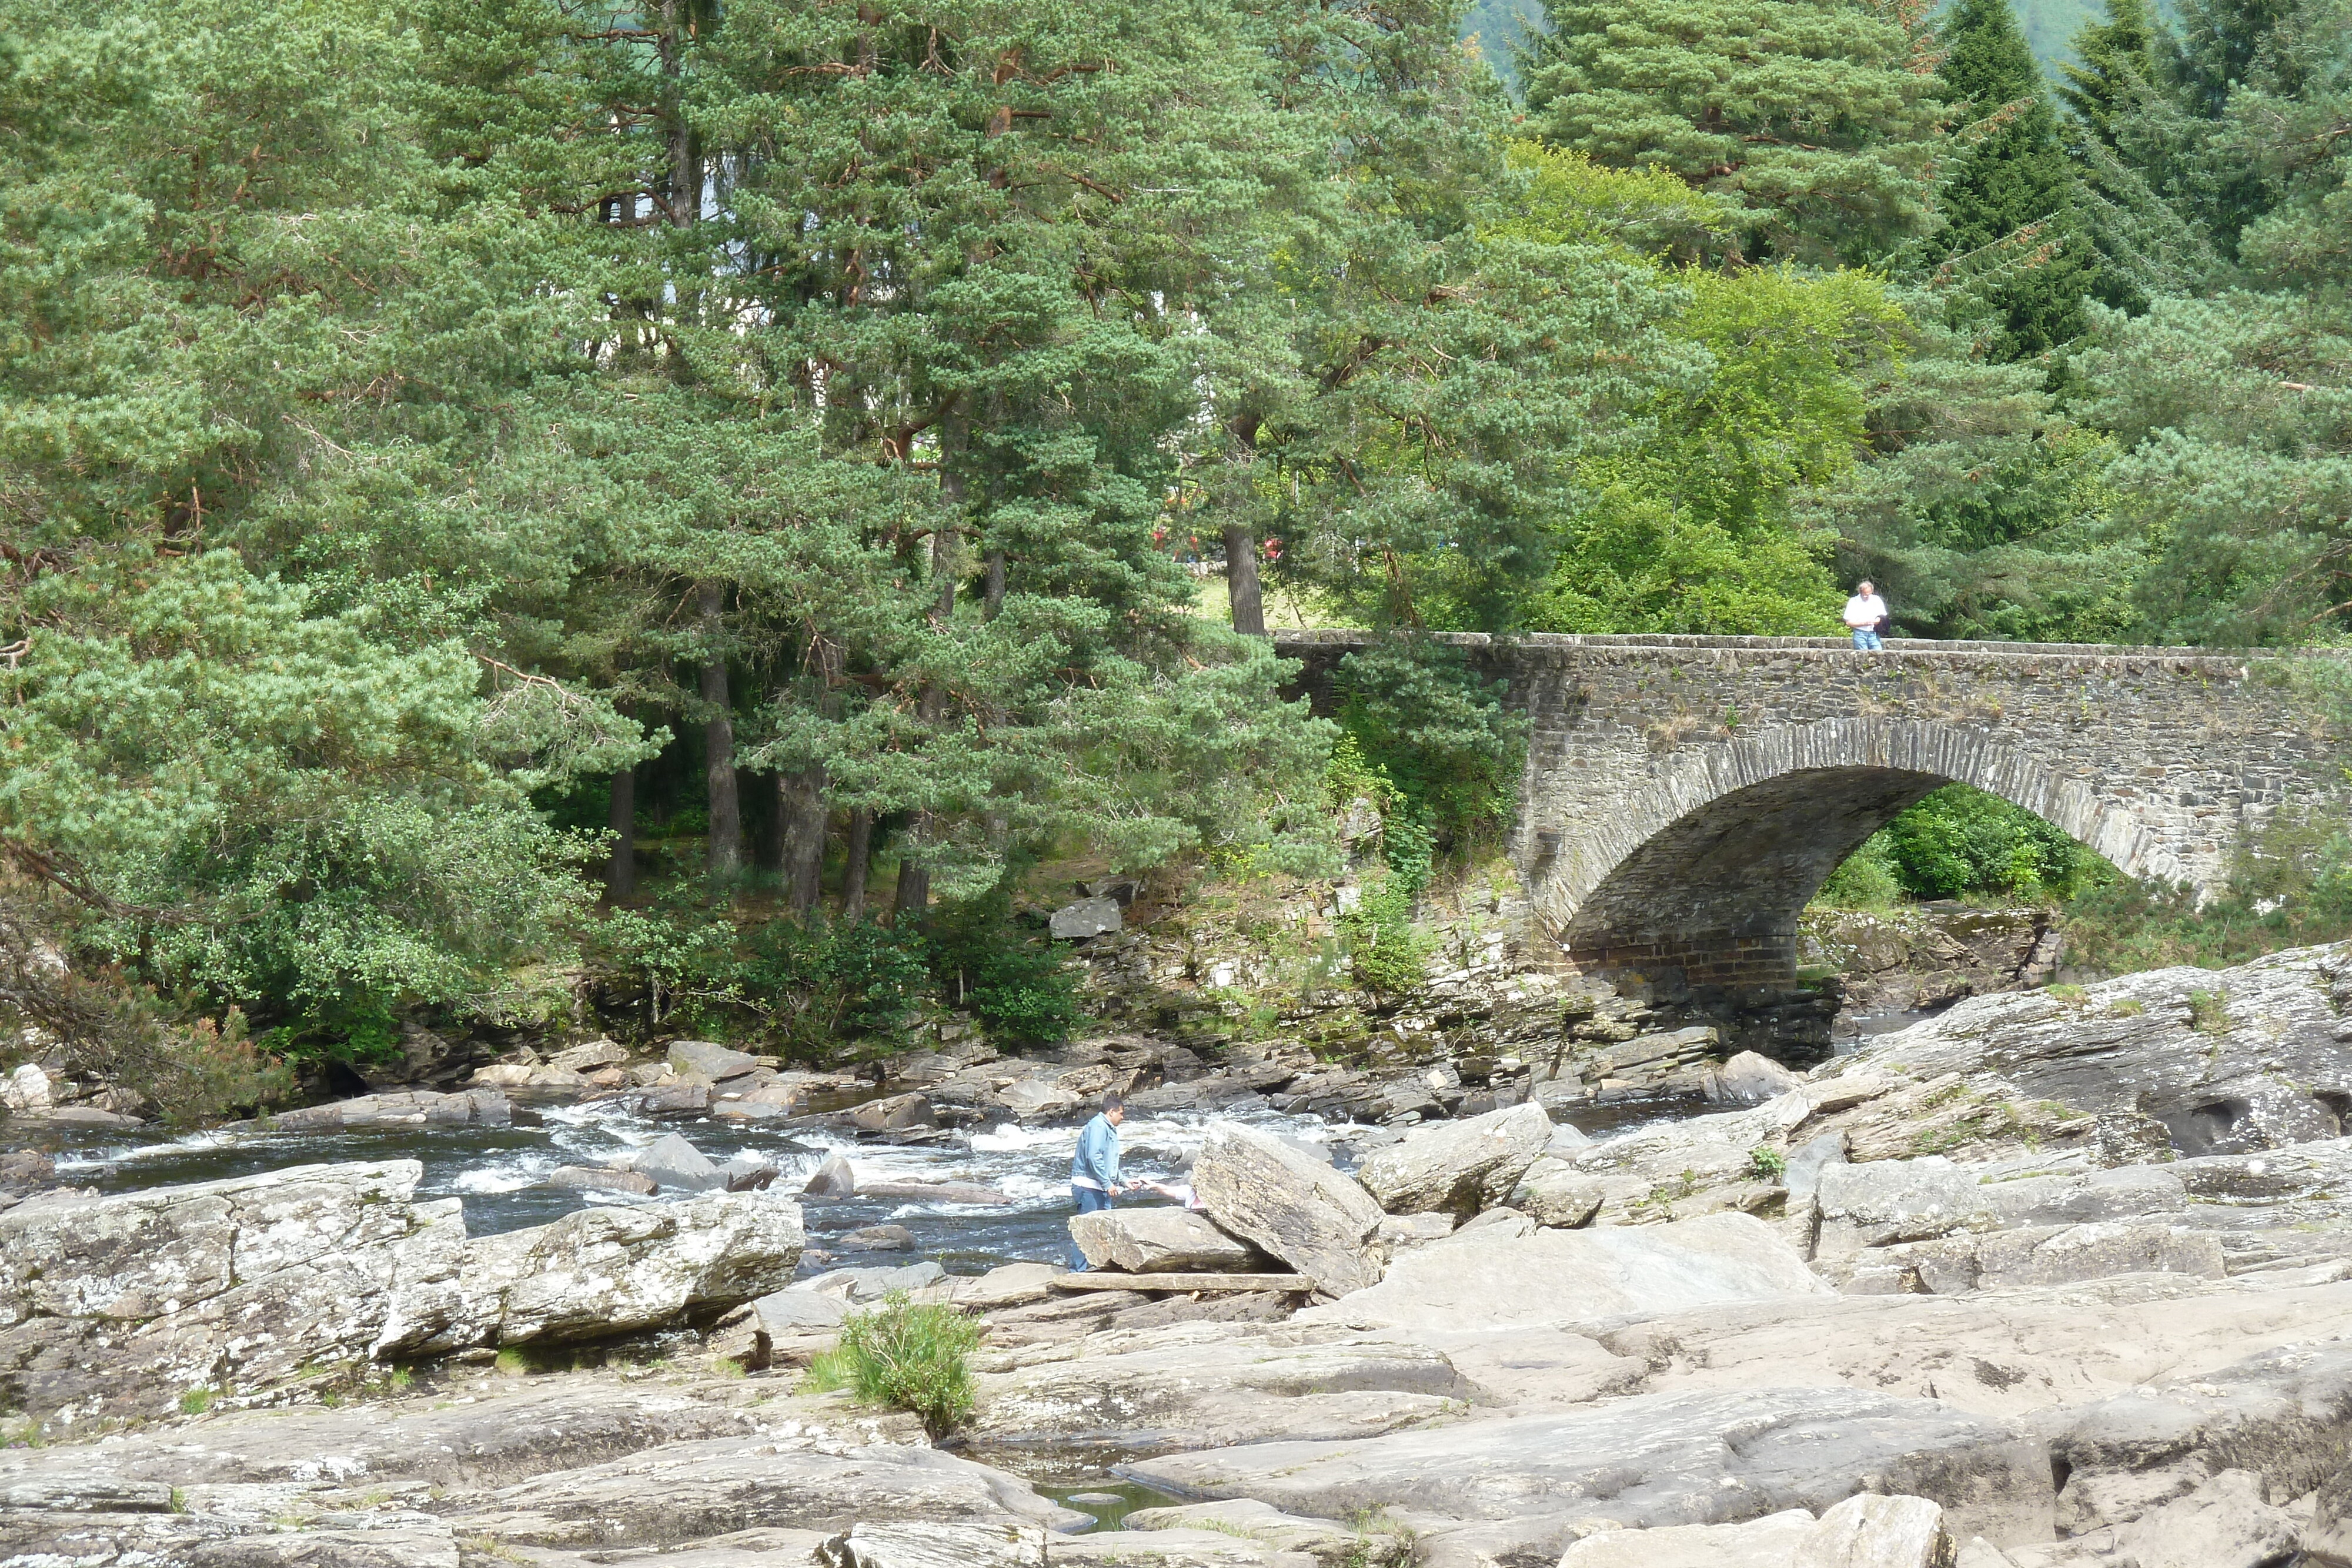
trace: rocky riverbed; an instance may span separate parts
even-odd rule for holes
[[[0,1388],[16,1441],[0,1454],[0,1556],[9,1563],[486,1568],[497,1564],[1207,1565],[1915,1564],[2234,1568],[2352,1559],[2352,947],[1973,999],[1801,1074],[1710,1040],[1645,1038],[1631,1001],[1530,980],[1509,1003],[1516,1047],[1450,1071],[1339,1069],[1282,1046],[1214,1054],[1140,1033],[1088,1041],[1051,1062],[1015,1062],[961,1041],[854,1087],[688,1047],[655,1061],[510,1061],[487,1081],[373,1095],[282,1124],[178,1142],[18,1112],[0,1223]],[[977,1407],[955,1432],[803,1389],[802,1369],[846,1319],[896,1292],[975,1317]],[[1132,1162],[1199,1206],[1123,1207],[1080,1230],[1096,1274],[1066,1276],[1058,1174],[1085,1100],[1111,1086],[1133,1093]],[[530,1177],[530,1207],[449,1188],[488,1167]],[[1664,1118],[1627,1084],[1647,1061],[1696,1114]],[[486,1159],[435,1166],[397,1145],[504,1139]],[[997,1239],[957,1251],[936,1242],[965,1218]]]

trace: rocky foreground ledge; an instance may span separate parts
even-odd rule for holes
[[[1121,1208],[1080,1227],[1079,1242],[1118,1276],[1076,1281],[1034,1263],[955,1281],[929,1265],[788,1281],[800,1251],[797,1205],[762,1191],[578,1214],[534,1232],[467,1239],[454,1206],[414,1201],[414,1166],[330,1166],[119,1198],[32,1198],[0,1215],[0,1389],[46,1444],[0,1450],[0,1563],[465,1568],[517,1563],[1005,1568],[1068,1564],[1308,1568],[2243,1568],[2352,1561],[2352,1061],[2343,1040],[2352,948],[1972,1002],[1805,1078],[1737,1058],[1716,1075],[1754,1104],[1595,1143],[1554,1124],[1539,1103],[1412,1128],[1347,1175],[1263,1133],[1222,1128],[1193,1171],[1202,1210]],[[937,1444],[912,1421],[800,1393],[797,1367],[860,1304],[892,1288],[961,1307],[984,1323],[974,1416]],[[655,1322],[702,1327],[708,1337],[658,1364],[522,1376],[491,1347],[587,1339]],[[1015,1474],[1044,1458],[1108,1464],[1170,1499],[1109,1531],[1069,1533],[1084,1519]]]

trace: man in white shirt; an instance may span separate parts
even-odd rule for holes
[[[1876,594],[1872,581],[1864,580],[1858,584],[1854,594],[1846,603],[1842,619],[1852,635],[1853,648],[1858,651],[1882,651],[1883,645],[1877,628],[1890,614],[1885,601]]]

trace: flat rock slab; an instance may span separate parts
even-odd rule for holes
[[[1444,1354],[1402,1338],[1284,1323],[1193,1322],[1145,1330],[1100,1332],[1072,1343],[1021,1347],[975,1356],[982,1403],[970,1429],[976,1441],[1012,1446],[1050,1443],[1164,1451],[1287,1437],[1344,1437],[1373,1435],[1460,1412],[1472,1390]]]
[[[1045,1533],[1041,1528],[1024,1525],[918,1523],[863,1524],[821,1543],[813,1559],[832,1568],[1047,1568]]]
[[[1062,1530],[1083,1521],[1085,1515],[1050,1504],[1016,1477],[926,1447],[866,1446],[831,1453],[816,1451],[805,1438],[712,1440],[669,1445],[614,1462],[548,1474],[484,1496],[446,1500],[439,1508],[461,1535],[559,1548],[677,1543],[749,1528],[815,1529],[845,1533],[863,1522],[1026,1524]]]
[[[2055,1499],[2047,1447],[2008,1423],[1987,1420],[1939,1403],[1844,1388],[1762,1389],[1728,1393],[1633,1397],[1586,1411],[1460,1423],[1352,1442],[1275,1442],[1137,1461],[1123,1469],[1141,1481],[1197,1497],[1252,1497],[1294,1513],[1339,1518],[1381,1507],[1455,1521],[1512,1521],[1523,1542],[1563,1551],[1578,1519],[1604,1519],[1641,1526],[1738,1522],[1795,1507],[1820,1511],[1853,1494],[1863,1481],[1929,1499],[1955,1516],[1955,1533],[1981,1533],[1995,1541],[2048,1538]]]
[[[1300,1321],[1446,1330],[1580,1322],[1673,1312],[1703,1305],[1793,1297],[1826,1297],[1833,1293],[1771,1228],[1746,1214],[1722,1213],[1656,1227],[1614,1227],[1572,1231],[1534,1228],[1526,1221],[1480,1226],[1398,1254],[1381,1282],[1333,1303],[1306,1309]]]
[[[1090,1270],[1056,1275],[1049,1281],[1053,1289],[1069,1291],[1146,1291],[1170,1292],[1230,1292],[1275,1291],[1302,1294],[1316,1289],[1316,1281],[1303,1275],[1285,1273],[1161,1273],[1141,1274]]]
[[[1209,1272],[1249,1270],[1265,1260],[1256,1249],[1223,1232],[1202,1212],[1165,1206],[1104,1209],[1074,1216],[1068,1223],[1071,1236],[1092,1267],[1134,1272]]]
[[[1177,1529],[1146,1531],[1099,1531],[1055,1540],[1050,1559],[1055,1568],[1320,1568],[1318,1557],[1216,1531]]]

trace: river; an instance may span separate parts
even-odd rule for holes
[[[583,1206],[673,1201],[675,1192],[646,1198],[545,1186],[546,1176],[562,1165],[597,1166],[677,1132],[714,1161],[749,1153],[779,1166],[778,1188],[796,1192],[824,1159],[838,1153],[849,1160],[860,1183],[910,1179],[951,1180],[993,1186],[1012,1202],[986,1206],[859,1199],[808,1205],[810,1245],[826,1252],[843,1232],[888,1221],[912,1233],[913,1250],[899,1254],[840,1251],[831,1263],[813,1257],[803,1270],[928,1257],[955,1273],[977,1273],[1010,1260],[1059,1260],[1067,1248],[1068,1175],[1078,1124],[1024,1125],[1009,1121],[946,1134],[938,1142],[902,1145],[831,1129],[777,1130],[708,1119],[646,1118],[614,1102],[518,1108],[518,1124],[509,1127],[410,1128],[325,1134],[213,1131],[159,1137],[151,1130],[45,1133],[38,1141],[56,1158],[59,1181],[113,1193],[239,1176],[301,1165],[412,1158],[424,1166],[419,1197],[461,1197],[470,1234],[488,1235],[546,1223]],[[1365,1125],[1247,1107],[1237,1111],[1130,1118],[1122,1130],[1125,1172],[1135,1179],[1181,1183],[1213,1124],[1236,1120],[1318,1148],[1345,1170],[1393,1133]],[[1703,1110],[1698,1102],[1629,1101],[1555,1113],[1600,1138]]]

